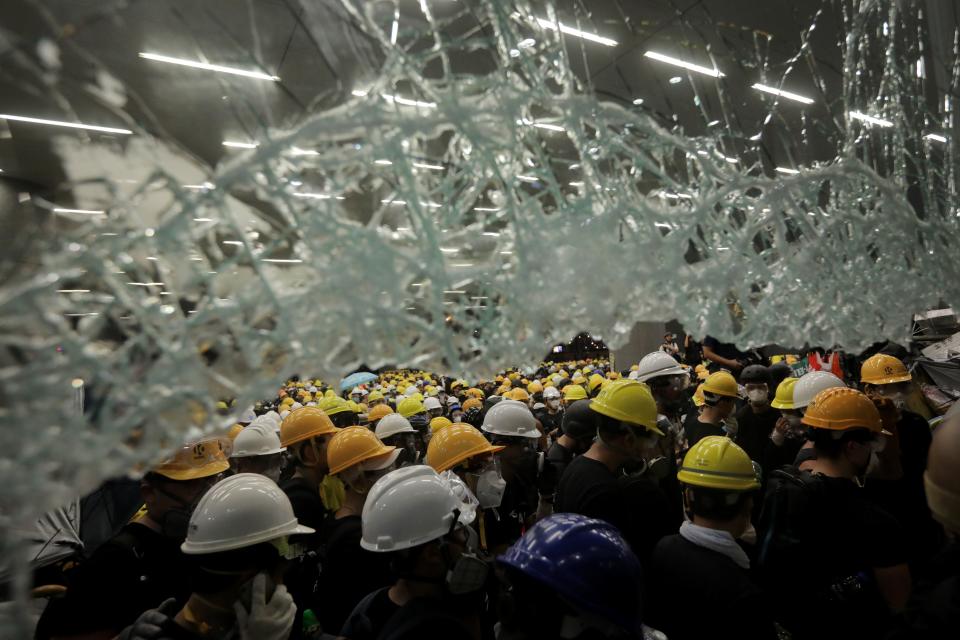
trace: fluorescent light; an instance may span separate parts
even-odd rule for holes
[[[446,290],[445,289],[444,294],[455,294],[453,295],[460,294],[464,294],[467,292],[463,290]]]
[[[213,184],[209,182],[205,182],[202,184],[192,184],[182,185],[182,187],[186,189],[197,190],[209,190],[215,188]]]
[[[165,286],[164,282],[129,282],[126,284],[133,286]]]
[[[258,143],[253,143],[233,141],[223,141],[222,144],[226,147],[237,148],[252,149],[258,147]]]
[[[336,196],[328,194],[319,193],[299,192],[295,192],[292,194],[294,197],[305,198],[318,199],[325,200],[334,198],[339,200],[343,200],[345,198],[342,196]]]
[[[537,18],[537,22],[542,29],[555,30],[559,27],[560,32],[610,47],[618,46],[618,42],[612,39],[579,30],[561,23],[554,23],[545,19]]]
[[[513,251],[507,250],[503,250],[499,252],[502,255],[510,255],[514,252]]]
[[[399,22],[398,18],[395,11],[395,16],[392,25],[390,38],[391,44],[396,44],[397,41]]]
[[[397,205],[405,205],[408,203],[404,200],[394,200],[384,199],[380,202],[384,204]]]
[[[486,207],[474,207],[473,209],[474,211],[487,212],[495,212],[500,211],[500,208]]]
[[[521,49],[532,47],[536,44],[535,40],[531,38],[527,38],[520,41],[517,46]]]
[[[226,240],[221,242],[223,243],[221,244],[227,245],[242,246],[244,245],[243,241],[235,240]]]
[[[812,104],[814,100],[798,94],[782,90],[758,83],[752,85],[753,89],[806,104]]]
[[[257,79],[275,81],[280,81],[279,77],[256,71],[252,71],[219,65],[214,65],[197,61],[178,58],[151,53],[139,52],[139,57],[150,60],[205,70],[236,75]]]
[[[943,143],[947,143],[948,139],[944,136],[938,134],[930,133],[924,136],[925,139],[931,140]]]
[[[202,217],[198,218],[193,218],[193,221],[198,222],[212,222],[215,220],[214,219],[206,217]]]
[[[107,127],[77,123],[43,119],[23,116],[4,114],[0,114],[0,119],[22,122],[80,129],[128,135],[132,135],[133,131],[126,129]]]
[[[577,187],[584,186],[586,182],[580,181],[570,181],[572,182],[568,182],[569,186]]]
[[[522,181],[527,182],[539,182],[539,179],[533,176],[522,175],[518,175],[517,178]]]
[[[739,159],[731,157],[726,157],[725,155],[724,160],[727,162],[733,164],[737,164],[739,161]]]
[[[681,76],[674,76],[670,78],[669,79],[669,83],[672,84],[678,84],[683,81]]]
[[[481,235],[492,237],[498,237],[501,235],[497,232],[483,232],[483,234]]]
[[[58,207],[52,210],[56,213],[73,213],[77,214],[98,215],[104,215],[106,211],[102,210],[89,210],[85,209],[63,208]]]
[[[646,51],[643,56],[696,72],[718,78],[725,76],[722,72],[715,68],[710,68],[688,62],[653,51]]]
[[[114,236],[118,236],[119,234],[115,232],[106,232],[99,234],[102,236],[106,236],[110,237]]]
[[[783,167],[775,167],[775,170],[780,173],[792,175],[799,174],[800,172],[799,170]]]
[[[561,126],[549,123],[536,122],[532,124],[534,127],[547,130],[554,131],[564,132],[565,128]]]
[[[316,156],[320,155],[318,151],[312,150],[302,149],[295,146],[291,148],[291,155],[296,156],[302,156],[306,155],[311,156]]]
[[[88,289],[59,289],[55,292],[64,294],[81,293],[88,293],[91,291]]]
[[[441,165],[432,164],[426,163],[414,162],[413,165],[414,167],[433,170],[441,171],[445,168]]]
[[[849,112],[850,117],[867,123],[884,127],[892,127],[893,123],[889,121],[871,116],[858,111]]]
[[[446,253],[454,254],[459,252],[459,249],[455,248],[446,248],[442,247],[441,246],[440,251]]]
[[[355,90],[351,91],[352,96],[360,97],[364,97],[368,94],[368,90]]]
[[[97,316],[100,314],[97,312],[90,312],[86,313],[65,313],[64,315],[68,317],[88,317]]]
[[[382,97],[389,102],[407,106],[414,106],[428,108],[436,108],[436,103],[413,100],[386,94],[381,94]]]
[[[154,256],[147,256],[146,259],[150,261],[158,261],[158,258]]]
[[[643,104],[644,103],[644,99],[642,98],[638,98],[633,100],[633,104],[638,106]]]
[[[290,264],[297,263],[301,263],[304,261],[301,259],[291,259],[269,258],[262,258],[261,261],[264,262],[273,263]]]
[[[383,159],[378,159],[374,161],[375,164],[388,166],[393,164],[393,162],[389,160]]]
[[[451,267],[457,267],[461,268],[472,267],[474,263],[453,263],[452,262]]]
[[[718,120],[713,120],[708,123],[707,122],[707,127],[712,127],[718,124],[720,124],[720,120],[716,119]]]

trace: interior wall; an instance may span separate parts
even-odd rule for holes
[[[632,328],[629,341],[617,350],[611,349],[611,359],[618,370],[628,369],[632,364],[636,364],[645,355],[658,349],[662,342],[665,331],[665,324],[661,322],[636,322]]]

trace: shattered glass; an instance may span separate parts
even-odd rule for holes
[[[72,208],[35,194],[5,207],[31,224],[5,225],[12,263],[3,267],[0,303],[3,342],[0,506],[5,564],[19,576],[17,598],[27,598],[25,547],[14,531],[29,529],[41,514],[136,464],[146,465],[187,435],[222,431],[234,418],[215,417],[212,405],[222,397],[238,397],[238,408],[271,395],[279,382],[297,371],[335,381],[361,364],[420,367],[480,377],[507,365],[537,363],[548,346],[588,328],[613,348],[626,341],[635,322],[678,319],[695,335],[711,334],[740,344],[841,344],[851,351],[883,338],[906,341],[909,314],[942,302],[959,304],[960,272],[952,257],[960,212],[954,123],[960,66],[938,70],[942,92],[929,88],[928,16],[890,0],[827,2],[811,7],[793,42],[677,16],[690,40],[674,52],[725,74],[720,79],[677,67],[656,68],[692,94],[679,116],[594,90],[597,44],[571,33],[602,34],[606,25],[578,2],[557,8],[541,2],[288,1],[284,3],[332,65],[350,58],[357,67],[292,117],[263,112],[261,100],[235,101],[234,108],[255,125],[211,167],[151,116],[149,100],[126,89],[108,61],[51,37],[25,43],[5,28],[0,34],[6,75],[53,99],[68,117],[77,92],[95,96],[103,120],[131,135],[61,129],[49,133]],[[751,83],[793,91],[801,74],[821,109],[809,114],[785,96],[750,89]],[[253,1],[242,3],[253,38],[248,67],[263,69]],[[51,33],[63,33],[56,12],[29,1]],[[124,30],[124,2],[108,3],[115,31]],[[27,637],[27,624],[18,609],[5,624]],[[0,133],[9,138],[19,125],[0,118]],[[650,26],[623,18],[635,36]],[[182,56],[204,59],[202,44]]]

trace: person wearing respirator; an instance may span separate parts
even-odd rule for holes
[[[384,444],[396,447],[400,452],[396,464],[397,468],[420,463],[424,453],[418,448],[421,442],[416,431],[407,419],[398,414],[389,414],[378,421],[375,430],[375,434]]]
[[[519,400],[503,400],[488,411],[481,427],[494,445],[504,447],[496,454],[504,485],[504,492],[498,504],[481,505],[489,508],[482,515],[485,528],[488,548],[492,550],[501,550],[519,539],[524,529],[532,523],[537,514],[547,514],[551,511],[556,481],[553,465],[544,465],[544,455],[537,450],[542,433],[536,420],[526,403]],[[522,389],[515,389],[515,398],[528,394]]]
[[[658,539],[676,530],[678,523],[671,506],[657,485],[646,474],[626,475],[623,468],[632,463],[642,463],[656,452],[662,433],[657,426],[657,406],[648,386],[633,380],[621,379],[609,383],[597,398],[590,401],[589,409],[598,415],[597,437],[587,452],[573,459],[560,477],[556,493],[555,512],[577,513],[609,522],[617,527],[641,560],[648,557]]]
[[[239,433],[234,441],[230,461],[234,473],[254,473],[263,475],[271,479],[275,483],[279,482],[283,463],[283,453],[286,449],[281,446],[280,439],[271,423],[259,419]]]
[[[559,438],[563,415],[563,410],[561,406],[561,393],[553,386],[545,387],[542,393],[542,398],[545,408],[539,412],[538,418],[543,425],[544,429],[548,436],[554,439]]]
[[[739,392],[739,387],[734,377],[728,371],[719,371],[709,375],[702,386],[705,404],[701,407],[697,421],[690,424],[685,434],[688,447],[695,445],[701,438],[712,435],[726,435],[734,438],[737,430],[734,415]]]
[[[768,368],[762,365],[749,365],[741,371],[739,381],[745,388],[747,403],[736,412],[735,417],[738,426],[735,441],[753,461],[762,464],[765,448],[780,416],[779,412],[772,407],[770,402],[771,378]]]
[[[389,565],[382,555],[372,553],[360,547],[361,533],[361,515],[371,487],[382,476],[394,469],[401,451],[395,447],[383,444],[374,433],[363,427],[349,427],[332,436],[327,448],[327,460],[330,474],[340,478],[345,488],[345,496],[342,506],[324,524],[320,534],[325,555],[321,573],[320,600],[323,604],[315,612],[323,630],[329,633],[337,633],[354,605],[366,594],[390,583]]]
[[[864,391],[869,397],[883,399],[893,404],[892,412],[895,423],[889,428],[895,435],[895,445],[883,455],[898,457],[900,477],[872,477],[867,487],[871,497],[902,523],[910,540],[911,566],[927,561],[942,542],[942,533],[926,505],[923,478],[932,439],[930,427],[924,418],[906,408],[907,399],[912,389],[912,375],[900,360],[892,356],[880,353],[867,359],[861,367],[861,382]]]
[[[146,610],[161,606],[169,597],[184,603],[190,594],[189,583],[182,578],[189,572],[189,563],[179,548],[188,534],[190,518],[201,499],[229,468],[230,440],[212,438],[186,444],[149,471],[141,481],[140,491],[145,505],[145,515],[125,525],[118,534],[100,546],[72,575],[70,587],[65,596],[51,601],[43,613],[37,627],[36,637],[112,637],[131,624]]]
[[[298,523],[287,498],[275,483],[260,474],[237,474],[218,483],[203,497],[191,519],[189,532],[180,549],[193,560],[190,583],[193,591],[178,613],[168,618],[159,611],[146,612],[123,638],[134,640],[149,638],[238,638],[242,640],[284,640],[289,637],[296,618],[296,605],[282,582],[285,561],[294,557],[298,551],[288,543],[288,536],[310,534],[314,531]],[[159,634],[142,633],[145,623],[159,627]]]
[[[417,465],[392,471],[377,481],[368,494],[362,515],[362,547],[387,559],[397,579],[392,585],[372,592],[359,602],[340,631],[340,635],[355,640],[372,640],[376,638],[476,638],[482,624],[483,598],[489,574],[489,564],[478,556],[478,534],[469,526],[476,518],[476,499],[450,471],[439,474],[429,466]],[[455,454],[453,448],[436,449],[437,438],[430,443],[433,458],[440,459],[442,454],[453,454],[446,464],[472,450],[480,451],[490,446],[477,431],[479,440]],[[473,429],[469,425],[457,424],[440,431]],[[468,438],[458,444],[469,445]]]

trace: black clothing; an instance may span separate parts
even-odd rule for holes
[[[180,603],[185,603],[191,592],[189,576],[190,559],[180,552],[180,541],[170,539],[142,524],[129,523],[116,536],[99,547],[92,557],[69,575],[67,593],[64,598],[51,600],[41,617],[36,630],[36,638],[47,638],[54,635],[74,635],[106,630],[118,633],[131,624],[146,610],[159,607],[166,599],[173,597]]]
[[[380,640],[449,640],[453,638],[469,638],[475,635],[469,627],[479,625],[479,618],[474,619],[474,625],[466,625],[464,616],[460,616],[447,600],[428,598],[416,598],[397,610],[377,637]]]
[[[780,415],[779,411],[768,406],[760,413],[756,413],[750,405],[746,403],[735,415],[738,425],[738,430],[734,441],[747,453],[751,460],[763,465],[764,451],[770,440],[770,435],[773,430]]]
[[[479,513],[483,518],[483,534],[486,544],[486,549],[492,553],[500,553],[519,539],[525,530],[527,518],[536,514],[539,498],[538,484],[540,479],[538,472],[538,457],[534,454],[522,462],[518,471],[508,481],[499,507],[484,509]],[[554,478],[546,489],[548,494],[557,485]],[[547,475],[552,478],[552,473]]]
[[[572,512],[604,520],[616,526],[642,562],[647,560],[655,545],[662,537],[676,530],[678,525],[674,513],[660,489],[649,479],[644,476],[615,475],[602,463],[584,456],[578,456],[569,464],[560,480],[555,501],[555,512]]]
[[[389,555],[365,550],[360,545],[362,532],[360,516],[351,515],[340,518],[331,518],[326,522],[322,534],[324,548],[319,599],[314,611],[324,631],[330,633],[338,632],[353,609],[368,593],[394,583],[389,567]]]
[[[747,356],[742,352],[732,343],[722,343],[714,337],[708,335],[703,340],[702,344],[703,348],[710,347],[715,354],[723,358],[733,360],[744,360]],[[718,364],[708,359],[708,370],[712,373],[724,369],[728,369],[728,367]]]
[[[545,434],[549,434],[552,432],[561,428],[563,412],[559,411],[553,414],[550,413],[545,409],[535,412],[535,418],[541,422]]]
[[[960,543],[954,543],[936,559],[937,575],[931,575],[931,581],[915,583],[911,599],[904,614],[902,626],[886,640],[937,640],[954,636],[960,626]]]
[[[554,442],[547,451],[546,456],[546,462],[554,467],[558,479],[562,476],[563,472],[575,456],[573,451],[565,447],[558,442]]]
[[[758,531],[758,567],[763,585],[776,595],[774,615],[798,640],[806,638],[842,638],[846,640],[877,638],[889,626],[890,613],[873,580],[873,569],[894,567],[906,562],[906,541],[896,520],[867,499],[866,493],[851,480],[801,472],[794,467],[786,467],[771,474]]]
[[[298,542],[310,548],[316,549],[320,542],[322,530],[326,520],[330,517],[330,513],[324,504],[317,486],[300,477],[293,477],[281,483],[280,487],[290,500],[295,515],[300,524],[313,528],[316,533],[295,537],[294,542]]]
[[[665,633],[670,640],[700,640],[708,628],[710,637],[746,640],[777,637],[770,609],[761,590],[750,578],[747,572],[726,555],[697,545],[676,534],[663,538],[657,545],[651,558],[648,597],[649,605],[644,607],[651,626]]]
[[[360,601],[349,616],[338,635],[354,640],[375,640],[388,622],[400,609],[389,597],[389,587],[384,587],[369,594]]]
[[[698,417],[695,421],[689,421],[684,424],[687,448],[691,448],[701,439],[708,436],[722,436],[726,434],[722,426],[709,423],[701,422]]]

